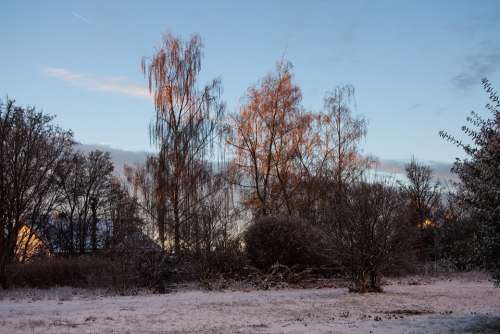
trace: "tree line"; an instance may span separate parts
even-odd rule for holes
[[[148,131],[155,150],[143,165],[126,166],[123,180],[114,176],[110,154],[98,151],[83,154],[75,151],[72,133],[53,125],[53,118],[30,107],[22,108],[7,99],[0,112],[1,164],[0,175],[1,271],[2,285],[7,286],[7,267],[15,262],[20,228],[26,223],[50,237],[51,247],[71,256],[124,250],[144,253],[144,241],[139,248],[137,241],[142,234],[155,241],[158,249],[123,265],[138,267],[147,262],[153,266],[135,272],[145,276],[158,272],[154,282],[162,281],[175,270],[196,273],[197,277],[213,274],[243,275],[250,265],[265,271],[278,264],[299,270],[322,267],[324,272],[351,278],[353,291],[381,291],[382,275],[416,271],[421,265],[445,263],[455,270],[486,268],[495,271],[498,266],[499,235],[499,101],[489,81],[482,82],[492,103],[487,106],[493,117],[485,120],[473,113],[469,119],[472,125],[463,129],[475,144],[465,144],[443,131],[443,137],[464,149],[469,158],[455,163],[454,170],[462,181],[448,194],[435,178],[431,168],[414,160],[406,166],[407,180],[400,182],[375,177],[370,173],[377,160],[363,155],[359,147],[367,134],[367,121],[354,113],[355,88],[345,84],[326,92],[322,111],[309,111],[302,104],[302,92],[294,80],[292,64],[283,60],[277,63],[275,69],[246,90],[238,110],[228,113],[222,98],[222,82],[217,78],[204,85],[199,84],[203,50],[201,38],[196,34],[186,41],[167,33],[151,57],[143,59],[141,66],[153,98],[155,115]],[[161,266],[168,266],[167,275]]]

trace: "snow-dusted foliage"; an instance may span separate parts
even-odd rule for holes
[[[453,170],[460,177],[459,192],[458,200],[470,210],[471,214],[476,220],[481,222],[482,251],[486,267],[494,271],[497,279],[500,279],[500,101],[497,93],[487,79],[483,79],[482,84],[485,91],[489,96],[490,102],[485,106],[490,115],[486,119],[473,111],[467,119],[468,125],[464,125],[461,130],[472,140],[467,144],[443,131],[439,135],[462,148],[468,157],[464,159],[457,159],[454,166]]]

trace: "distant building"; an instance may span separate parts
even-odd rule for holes
[[[25,263],[30,261],[35,258],[40,257],[47,256],[51,256],[52,254],[49,247],[42,237],[32,228],[26,224],[24,221],[18,233],[16,243],[16,253],[15,251],[16,260],[21,263]]]
[[[38,224],[23,222],[17,237],[16,248],[16,260],[20,263],[27,263],[35,258],[53,256],[83,255],[80,251],[78,235],[74,234],[72,239],[67,220],[54,216],[42,224]],[[113,223],[109,220],[101,220],[97,223],[96,230],[96,237],[95,250],[91,238],[91,233],[87,233],[87,237],[85,239],[84,254],[114,250],[122,252],[134,251],[161,252],[162,250],[158,243],[156,242],[146,234],[137,226],[129,226],[125,229],[121,228],[113,232]]]

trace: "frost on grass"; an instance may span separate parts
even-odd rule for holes
[[[71,294],[71,298],[51,297],[58,290],[47,290],[45,297],[34,300],[19,295],[15,298],[4,298],[0,303],[0,332],[13,333],[134,333],[138,332],[151,333],[330,333],[422,333],[500,333],[500,290],[481,275],[429,278],[390,281],[383,294],[351,294],[344,288],[255,291],[246,292],[240,291],[213,292],[195,291],[183,291],[166,295],[112,296],[79,291]]]

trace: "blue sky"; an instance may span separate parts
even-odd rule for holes
[[[483,114],[486,97],[480,86],[480,77],[487,76],[500,90],[500,1],[201,1],[11,1],[2,4],[0,15],[1,48],[0,57],[0,95],[15,98],[19,104],[35,105],[48,113],[57,114],[57,124],[74,131],[76,139],[84,143],[101,144],[128,150],[150,150],[147,127],[153,116],[152,101],[147,97],[145,80],[140,70],[141,57],[150,55],[166,29],[186,38],[193,33],[200,33],[205,44],[202,75],[202,83],[213,77],[221,77],[229,112],[235,111],[247,88],[266,74],[282,56],[293,63],[297,83],[302,87],[304,107],[314,110],[321,110],[325,92],[340,84],[350,83],[356,87],[358,113],[364,115],[369,121],[368,136],[363,145],[364,152],[386,159],[408,159],[413,155],[420,160],[452,161],[461,151],[439,138],[438,131],[444,129],[457,134],[469,111],[473,109]]]

